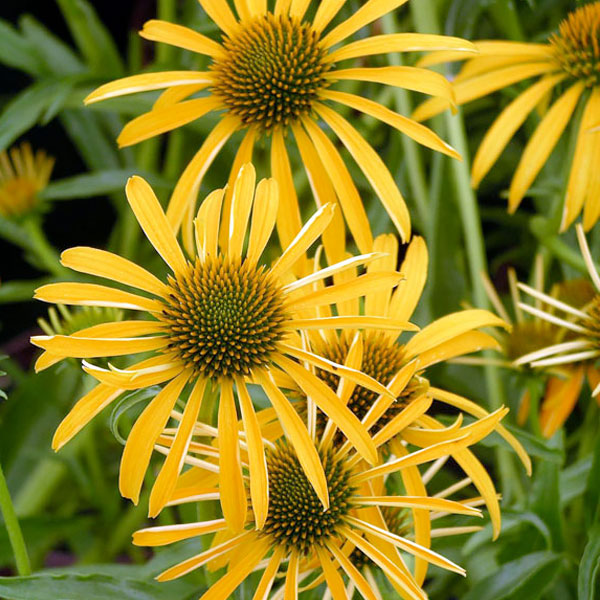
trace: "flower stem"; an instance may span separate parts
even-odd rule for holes
[[[64,279],[70,272],[61,265],[58,254],[52,245],[49,243],[37,218],[30,218],[23,222],[23,229],[28,233],[30,244],[29,249],[39,261],[40,266],[53,275]]]
[[[15,559],[18,574],[21,576],[27,576],[31,574],[31,570],[29,558],[22,533],[10,495],[1,464],[0,465],[0,507]]]

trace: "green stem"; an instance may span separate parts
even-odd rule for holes
[[[18,574],[21,576],[27,576],[31,574],[31,568],[29,558],[22,533],[10,495],[1,464],[0,466],[0,507],[15,559]]]
[[[496,0],[491,5],[489,9],[492,16],[498,28],[511,40],[520,41],[526,39],[521,24],[519,20],[513,0]]]
[[[37,218],[30,218],[24,221],[23,226],[29,237],[31,245],[29,249],[36,257],[39,261],[41,266],[50,273],[60,278],[64,278],[70,273],[60,263],[58,254],[48,241]]]
[[[157,13],[157,17],[158,19],[170,22],[176,22],[176,4],[175,0],[158,0]],[[172,62],[176,48],[169,44],[158,44],[156,54],[157,62],[163,65]]]

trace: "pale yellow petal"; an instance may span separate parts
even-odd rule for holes
[[[121,495],[132,500],[134,504],[137,504],[143,481],[155,443],[165,426],[177,399],[190,376],[190,371],[185,371],[176,378],[166,385],[146,407],[135,422],[129,435],[122,455],[119,476],[119,488]]]
[[[279,203],[279,190],[278,185],[275,179],[264,179],[259,182],[256,191],[256,196],[254,204],[246,259],[255,264],[258,262],[271,236],[275,225]]]
[[[224,190],[218,189],[210,193],[202,203],[198,211],[198,215],[194,222],[196,238],[196,244],[198,255],[204,260],[207,256],[216,257],[218,253],[219,232]]]
[[[132,543],[137,546],[147,546],[154,547],[166,545],[187,539],[226,529],[226,523],[224,519],[217,519],[215,520],[198,523],[188,523],[147,528],[134,532]]]
[[[419,354],[421,368],[426,368],[434,364],[467,354],[487,349],[501,350],[499,342],[493,337],[485,333],[478,331],[469,331],[453,338],[426,351]]]
[[[228,255],[233,259],[241,260],[243,246],[246,236],[247,228],[254,197],[256,178],[256,173],[252,163],[246,163],[240,170],[234,185],[229,223]]]
[[[134,176],[128,180],[126,187],[126,194],[130,205],[141,227],[149,240],[159,254],[175,274],[186,273],[187,262],[164,212],[157,198],[149,184],[142,177]]]

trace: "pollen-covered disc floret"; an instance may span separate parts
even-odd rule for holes
[[[277,544],[285,546],[286,550],[293,550],[306,553],[316,545],[322,546],[327,540],[336,535],[337,529],[350,509],[349,498],[355,490],[348,483],[350,472],[341,461],[335,461],[331,452],[326,455],[323,460],[324,470],[328,485],[330,507],[324,511],[323,506],[306,476],[293,449],[283,445],[279,445],[267,453],[267,465],[269,476],[269,510],[263,533],[272,537]]]
[[[361,371],[370,376],[383,385],[387,385],[402,366],[404,361],[403,347],[390,340],[383,333],[366,334],[364,341]],[[366,414],[378,397],[378,393],[356,385],[347,405],[360,421]],[[407,386],[400,398],[393,403],[373,426],[370,431],[376,433],[397,415],[406,405],[406,401],[420,385],[416,379]],[[328,344],[319,349],[321,355],[339,364],[344,364],[350,347],[349,340],[345,338],[334,344]],[[339,382],[339,377],[327,371],[318,370],[317,375],[328,384],[331,389],[337,390]],[[326,417],[319,410],[317,420],[317,427],[320,432],[325,425]]]
[[[319,91],[327,86],[323,75],[331,67],[324,61],[325,51],[320,44],[318,33],[311,28],[310,24],[289,16],[282,15],[275,18],[271,13],[243,23],[237,34],[224,40],[225,56],[214,61],[212,68],[216,81],[212,89],[213,94],[221,99],[230,111],[241,118],[245,126],[256,125],[262,130],[269,130],[278,124],[287,125],[293,120],[310,112]]]
[[[266,365],[283,336],[282,324],[286,318],[281,291],[264,268],[219,257],[209,258],[205,261],[197,259],[184,274],[169,280],[170,296],[160,318],[169,325],[169,351],[199,374],[210,377],[231,377],[235,375],[248,375],[252,369]]]
[[[556,57],[563,69],[571,76],[586,83],[590,87],[600,84],[600,2],[595,2],[581,7],[570,13],[566,19],[560,24],[558,33],[551,36],[550,43],[554,48]]]

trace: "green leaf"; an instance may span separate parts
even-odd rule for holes
[[[520,428],[510,424],[505,424],[505,426],[520,442],[528,454],[546,461],[558,464],[563,464],[564,460],[564,449],[555,447],[551,444],[549,440],[543,439],[529,432],[525,431]]]
[[[80,600],[84,599],[105,600],[170,600],[174,598],[186,600],[194,594],[195,585],[181,581],[164,584],[153,581],[140,581],[107,575],[67,574],[38,574],[27,577],[0,577],[0,596],[9,600]]]
[[[564,469],[560,475],[561,505],[563,508],[573,500],[581,495],[585,492],[587,480],[592,466],[592,457],[588,456]]]
[[[11,24],[4,20],[0,20],[0,63],[26,72],[34,76],[39,75],[43,69],[43,65],[33,45],[17,32]]]
[[[504,564],[495,573],[478,582],[467,594],[463,596],[461,600],[535,600],[539,598],[561,569],[561,556],[553,553],[545,552],[536,552]]]
[[[66,81],[48,81],[34,84],[14,97],[7,105],[0,118],[0,150],[4,149],[23,133],[36,124],[44,112],[70,83]]]
[[[36,48],[39,58],[45,65],[48,72],[53,74],[62,76],[78,74],[82,73],[86,71],[86,67],[77,56],[70,47],[61,40],[43,25],[30,15],[25,15],[20,19],[20,24],[27,40]]]
[[[578,578],[578,600],[595,600],[596,596],[596,592],[600,586],[600,581],[597,579],[600,571],[600,523],[598,521],[590,531],[587,545],[586,545],[580,562]]]
[[[596,442],[593,455],[591,468],[587,479],[586,490],[584,498],[586,526],[590,526],[600,518],[600,437]]]
[[[91,197],[103,195],[115,192],[122,192],[129,177],[134,174],[142,175],[154,187],[170,187],[171,183],[150,173],[144,173],[131,169],[114,169],[79,175],[52,182],[40,193],[40,197],[46,200],[56,200]]]
[[[15,280],[4,282],[0,286],[0,304],[28,301],[32,299],[35,288],[36,289],[42,285],[56,281],[55,279],[49,278],[41,278],[43,279],[27,280]]]
[[[114,77],[121,77],[124,73],[124,67],[115,43],[108,31],[100,20],[94,8],[85,0],[57,0],[64,17],[68,24],[72,35],[79,49],[89,64],[94,73],[101,76]]]

